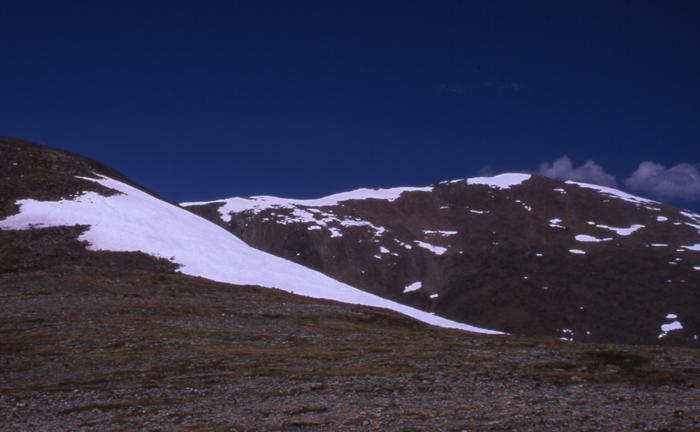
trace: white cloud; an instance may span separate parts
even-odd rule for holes
[[[604,186],[616,188],[617,182],[614,175],[606,173],[602,167],[593,161],[590,160],[580,167],[575,168],[568,157],[564,156],[557,159],[551,164],[545,162],[540,165],[539,170],[534,173],[560,180],[567,180],[583,182]]]
[[[657,197],[670,199],[677,198],[688,200],[696,200],[700,199],[700,174],[699,165],[683,163],[668,169],[661,165],[649,161],[641,163],[637,169],[630,178],[623,180],[624,184],[631,189],[645,192]]]

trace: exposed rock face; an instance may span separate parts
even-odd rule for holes
[[[285,200],[271,197],[239,198],[208,203],[182,204],[194,212],[220,224],[252,246],[318,270],[345,283],[379,295],[456,321],[517,334],[539,334],[597,343],[665,344],[699,346],[700,318],[700,215],[607,189],[535,176],[506,175],[488,179],[474,179],[441,183],[425,188],[357,191],[317,200]]]

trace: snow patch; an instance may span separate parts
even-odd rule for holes
[[[579,254],[586,254],[586,252],[582,250],[576,249],[570,249],[569,251],[570,253]]]
[[[661,327],[662,332],[658,337],[658,338],[662,338],[666,336],[669,331],[678,330],[683,328],[680,322],[679,321],[675,321],[669,324],[663,324]]]
[[[669,220],[668,219],[668,218],[664,216],[657,216],[657,221],[661,222]]]
[[[626,228],[621,228],[613,227],[602,225],[596,225],[597,227],[607,229],[613,231],[614,231],[619,235],[625,236],[629,235],[638,230],[645,227],[644,225],[635,224],[630,227]]]
[[[417,245],[428,250],[429,250],[437,255],[441,255],[445,252],[446,252],[447,248],[433,245],[425,242],[420,241],[416,241]]]
[[[562,220],[557,218],[554,218],[549,221],[550,226],[552,227],[561,228],[565,228],[565,227],[561,225]]]
[[[600,239],[587,235],[578,235],[574,238],[578,241],[583,242],[596,242],[607,241],[612,240],[612,238],[608,238]]]
[[[470,185],[480,184],[487,185],[494,188],[501,188],[506,189],[512,186],[520,184],[532,176],[528,174],[508,173],[492,177],[479,177],[466,179],[467,184]]]
[[[680,213],[688,218],[695,220],[695,221],[700,223],[700,214],[693,213],[686,211],[681,211]]]
[[[420,281],[418,281],[405,287],[403,293],[406,293],[418,290],[422,287],[422,285]]]

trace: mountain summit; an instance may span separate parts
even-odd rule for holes
[[[578,341],[605,343],[699,345],[700,317],[700,215],[605,187],[524,174],[505,174],[497,176],[448,181],[425,187],[357,190],[313,200],[299,200],[262,196],[181,205],[225,228],[252,246],[303,265],[357,288],[449,319],[510,333],[553,336]]]

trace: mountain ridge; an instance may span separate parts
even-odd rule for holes
[[[683,317],[672,321],[686,330],[673,332],[674,339],[685,332],[684,343],[695,347],[699,328],[695,313],[700,306],[692,292],[699,285],[700,215],[606,187],[523,174],[508,174],[494,177],[446,181],[426,187],[357,190],[310,200],[296,200],[265,196],[181,204],[188,209],[223,226],[252,246],[307,266],[359,288],[458,321],[471,322],[510,333],[539,334],[591,342],[660,343],[671,334],[661,329],[670,325],[668,316]]]

